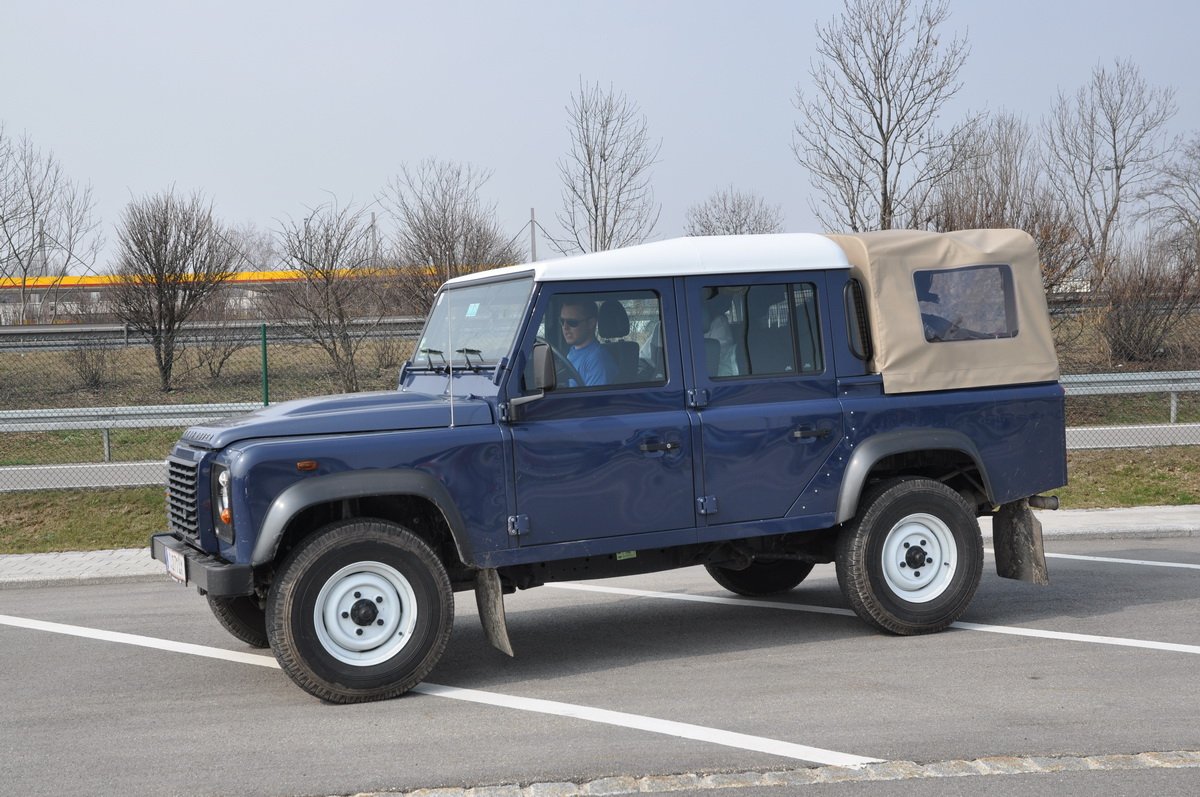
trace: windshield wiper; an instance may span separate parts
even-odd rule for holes
[[[455,353],[463,355],[467,366],[473,372],[477,373],[483,369],[484,363],[481,350],[472,348],[455,349]],[[479,362],[473,365],[471,361],[471,356],[479,357]]]
[[[436,373],[447,372],[449,371],[450,366],[444,355],[444,353],[440,350],[429,348],[423,348],[418,350],[419,353],[425,355],[429,362],[429,364],[423,368],[415,364],[411,365],[411,370],[430,370]],[[442,359],[442,365],[437,365],[431,361],[434,354]]]

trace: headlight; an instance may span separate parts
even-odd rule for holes
[[[231,497],[231,484],[232,478],[227,467],[223,465],[215,464],[212,470],[212,491],[213,525],[218,538],[228,543],[234,543],[233,515]]]

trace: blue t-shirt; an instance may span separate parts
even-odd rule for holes
[[[579,374],[583,381],[583,386],[592,386],[608,384],[615,380],[617,370],[616,363],[611,353],[594,339],[588,345],[581,348],[572,347],[568,352],[567,358]],[[581,387],[574,378],[570,378],[568,387]]]

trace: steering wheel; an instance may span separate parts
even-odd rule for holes
[[[567,388],[570,384],[570,380],[574,380],[575,387],[584,387],[584,382],[577,370],[563,354],[562,354],[551,345],[549,345],[555,368],[557,388]],[[535,342],[548,343],[543,338],[538,337]]]

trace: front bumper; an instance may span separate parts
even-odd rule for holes
[[[165,550],[169,549],[183,556],[186,567],[186,584],[196,586],[202,591],[217,597],[232,597],[253,594],[254,590],[253,572],[250,565],[228,563],[195,548],[170,533],[163,533],[151,536],[151,547],[152,557],[166,565],[167,555]]]

